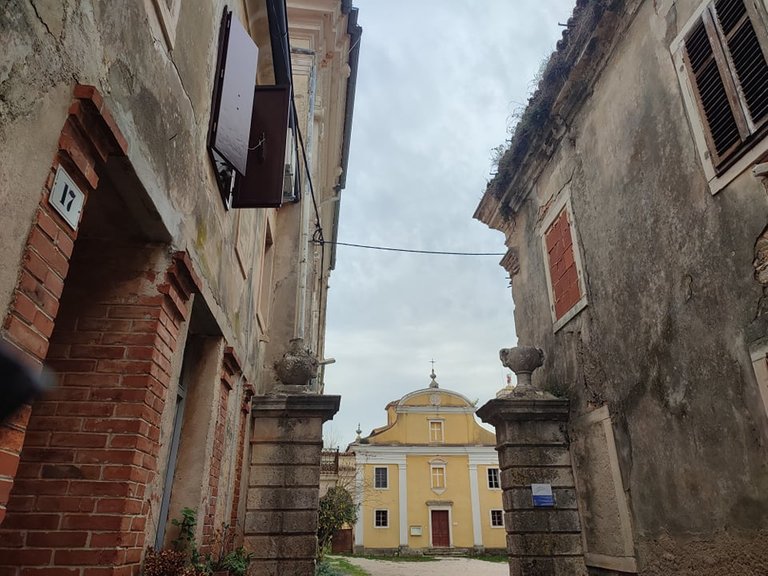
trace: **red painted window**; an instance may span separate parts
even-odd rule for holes
[[[569,219],[567,210],[564,208],[558,215],[545,234],[545,239],[550,275],[552,294],[554,301],[555,318],[559,320],[572,308],[578,303],[582,295],[579,284],[578,272],[574,256],[574,249]]]

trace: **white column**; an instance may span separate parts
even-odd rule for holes
[[[469,466],[471,501],[472,517],[473,533],[474,547],[483,547],[482,533],[481,516],[479,497],[477,465],[475,464],[470,464]]]
[[[358,517],[355,526],[355,538],[354,547],[364,546],[364,511],[363,507],[364,483],[364,462],[360,459],[359,455],[356,455],[355,488],[354,500],[358,513]]]
[[[407,511],[408,507],[407,496],[407,485],[406,462],[398,463],[399,479],[399,512],[400,544],[401,547],[406,547],[408,544],[408,520]]]

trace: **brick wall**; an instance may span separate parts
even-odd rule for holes
[[[32,223],[25,250],[18,272],[19,276],[12,303],[3,322],[2,338],[14,348],[24,360],[39,368],[48,353],[48,340],[52,333],[75,240],[76,234],[51,207],[47,201],[57,167],[63,166],[87,197],[99,182],[94,167],[111,155],[126,155],[127,143],[104,106],[101,96],[91,87],[78,85],[75,89],[75,97],[60,137],[58,150],[40,193],[40,203]],[[24,439],[30,408],[24,406],[11,420],[0,424],[0,525],[6,516],[6,505],[18,467],[19,455]]]
[[[171,379],[171,358],[178,345],[179,328],[188,313],[185,305],[193,288],[180,272],[177,260],[166,275],[145,266],[163,259],[142,257],[129,246],[120,249],[100,243],[78,245],[50,345],[48,363],[58,375],[59,385],[33,407],[16,482],[8,507],[9,513],[0,533],[5,550],[0,550],[0,565],[39,565],[66,569],[68,574],[137,574],[145,543],[149,508],[147,488],[157,475],[161,417]],[[105,249],[109,249],[114,268],[94,265]],[[88,566],[110,568],[108,573]]]
[[[241,374],[241,364],[232,347],[227,347],[223,355],[220,378],[220,389],[213,443],[213,448],[208,483],[208,492],[203,521],[203,551],[209,551],[215,537],[215,531],[222,526],[217,526],[217,506],[222,505],[226,508],[227,502],[221,500],[222,496],[228,494],[232,495],[234,511],[236,504],[237,492],[226,491],[222,482],[227,482],[231,479],[222,476],[224,468],[224,460],[227,453],[231,453],[226,446],[226,429],[227,425],[230,395],[236,393],[235,387]],[[245,419],[245,414],[235,414],[230,415],[238,420]],[[239,481],[234,479],[235,490],[239,490]],[[218,517],[225,518],[227,523],[231,521],[221,512]]]
[[[89,216],[97,222],[103,216],[88,211],[88,197],[113,191],[98,189],[100,168],[110,155],[126,155],[127,145],[104,106],[100,96],[92,87],[76,86],[74,101],[59,141],[59,149],[45,183],[20,267],[18,285],[3,325],[2,338],[29,362],[40,367],[44,359],[57,374],[58,385],[30,408],[26,407],[0,427],[0,522],[0,575],[95,576],[138,574],[146,537],[155,528],[146,525],[149,509],[147,489],[157,474],[161,416],[171,378],[171,360],[178,348],[180,327],[189,315],[188,302],[200,285],[186,254],[170,255],[166,246],[141,244],[98,237],[99,227],[87,226]],[[87,196],[79,238],[47,203],[57,166],[62,165]]]
[[[567,211],[565,207],[545,233],[545,243],[548,256],[552,294],[556,319],[560,319],[574,306],[578,303],[581,297],[577,265],[575,261],[571,229]]]
[[[230,520],[229,518],[230,525],[236,529],[234,535],[239,538],[242,534],[242,526],[237,519],[242,518],[239,514],[241,485],[242,487],[243,464],[245,456],[246,440],[248,429],[251,399],[254,394],[253,386],[246,382],[243,387],[243,394],[240,409],[241,410],[238,435],[238,443],[233,486],[232,490],[233,498]]]
[[[207,502],[205,508],[205,514],[203,520],[203,533],[204,551],[207,551],[214,537],[214,532],[219,527],[215,525],[216,511],[219,495],[219,485],[221,478],[222,463],[224,452],[225,429],[226,425],[228,399],[232,388],[223,378],[220,385],[219,403],[217,412],[212,454],[208,484]]]

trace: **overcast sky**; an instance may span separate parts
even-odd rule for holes
[[[555,47],[575,0],[355,0],[363,30],[347,184],[342,194],[339,241],[410,249],[504,253],[504,236],[471,218],[492,172],[491,150],[506,140],[510,114],[526,103],[536,71]],[[329,292],[326,356],[337,360],[326,368],[325,393],[342,395],[341,410],[324,431],[343,448],[354,439],[358,421],[365,434],[386,423],[385,404],[427,384],[433,357],[439,386],[462,393],[482,405],[504,386],[506,373],[498,358],[498,349],[516,345],[511,294],[506,272],[497,264],[502,257],[432,256],[384,252],[339,246]]]

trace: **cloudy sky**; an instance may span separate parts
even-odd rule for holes
[[[363,30],[347,188],[343,190],[339,242],[436,251],[504,252],[503,236],[471,218],[492,172],[491,150],[506,140],[510,115],[527,101],[533,79],[543,60],[551,53],[574,4],[574,0],[355,0]],[[432,256],[375,251],[340,246],[329,293],[326,357],[335,357],[336,363],[326,367],[325,393],[342,395],[341,410],[325,430],[326,437],[344,447],[354,439],[358,421],[365,434],[386,422],[384,405],[409,392],[427,386],[433,357],[439,386],[460,392],[482,405],[504,385],[506,372],[498,360],[498,349],[516,344],[512,300],[505,271],[498,265],[500,257]]]

